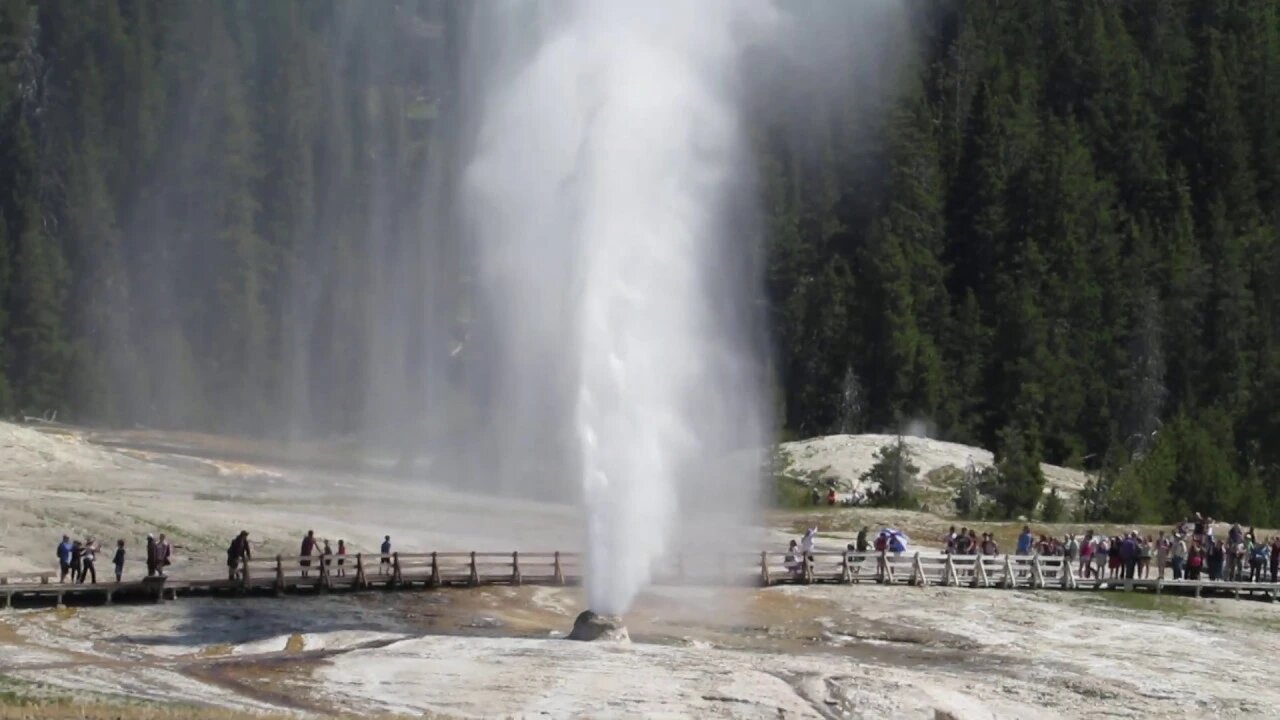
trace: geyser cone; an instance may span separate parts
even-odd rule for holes
[[[572,640],[589,641],[604,641],[624,643],[630,643],[629,633],[619,616],[611,615],[601,615],[591,610],[586,610],[579,614],[575,621],[573,628],[568,638]]]

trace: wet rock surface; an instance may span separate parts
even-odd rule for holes
[[[587,609],[578,615],[568,639],[582,641],[630,642],[629,632],[618,616],[601,615]]]

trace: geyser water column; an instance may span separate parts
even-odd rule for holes
[[[647,1],[582,0],[541,4],[513,3],[478,16],[474,32],[490,35],[472,48],[503,54],[497,70],[482,79],[481,123],[464,187],[480,252],[481,280],[494,320],[502,325],[505,370],[497,408],[511,437],[545,434],[547,422],[571,424],[569,454],[579,476],[586,528],[588,602],[595,611],[614,615],[625,611],[675,538],[683,513],[711,496],[730,507],[755,496],[754,463],[745,464],[728,496],[717,488],[727,473],[715,456],[756,446],[762,426],[758,396],[762,384],[750,382],[751,350],[742,316],[753,311],[745,291],[756,283],[739,258],[752,252],[736,208],[750,174],[740,113],[738,71],[745,38],[768,21],[769,4],[727,0]],[[505,468],[547,467],[537,457],[504,461]],[[553,452],[516,443],[504,444],[510,453]],[[555,482],[534,472],[522,478],[526,482]]]

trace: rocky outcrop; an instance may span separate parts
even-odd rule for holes
[[[618,616],[600,615],[589,609],[579,614],[575,621],[573,628],[568,638],[572,640],[589,641],[602,641],[626,643],[630,641],[629,633]]]

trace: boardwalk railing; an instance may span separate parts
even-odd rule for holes
[[[581,571],[579,556],[573,552],[452,552],[328,555],[258,557],[241,562],[234,579],[228,582],[247,591],[267,589],[280,593],[301,589],[317,590],[462,586],[502,584],[519,585],[524,583],[563,584],[580,581]]]
[[[533,584],[561,585],[581,583],[584,557],[577,552],[447,552],[256,557],[237,564],[227,576],[214,579],[178,579],[158,576],[120,583],[81,584],[52,582],[53,573],[32,573],[0,579],[0,600],[5,608],[17,600],[33,604],[91,599],[110,604],[116,598],[160,600],[181,595],[248,595],[427,588]],[[1274,602],[1280,593],[1280,584],[1191,580],[1079,578],[1064,557],[1031,555],[951,555],[934,552],[816,552],[808,553],[766,552],[738,552],[683,553],[664,559],[653,567],[654,584],[740,585],[831,584],[932,585],[975,588],[1146,589],[1159,593],[1166,590],[1243,594],[1261,593]]]
[[[761,584],[864,583],[984,587],[1027,588],[1059,587],[1069,589],[1077,587],[1078,581],[1068,561],[1061,556],[973,555],[955,555],[940,553],[845,552],[814,552],[803,556],[799,554],[761,552],[757,557]]]

